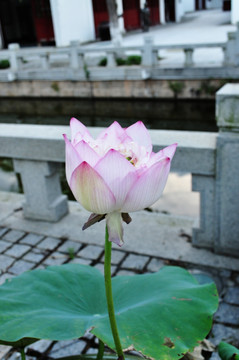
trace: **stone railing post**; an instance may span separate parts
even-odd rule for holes
[[[185,48],[184,51],[185,55],[185,59],[184,66],[187,67],[192,67],[193,65],[193,50],[194,52],[193,48]]]
[[[227,36],[228,36],[228,40],[226,44],[224,59],[224,64],[228,66],[239,66],[239,21],[237,24],[237,28],[235,32],[229,32]]]
[[[49,54],[47,53],[45,54],[41,54],[40,56],[41,62],[41,66],[43,70],[48,70],[49,68]]]
[[[25,160],[19,159],[14,159],[14,167],[16,172],[20,173],[25,196],[25,202],[23,205],[23,211],[26,218],[49,221],[56,222],[68,212],[67,197],[61,193],[58,169],[58,163],[42,161]]]
[[[16,72],[18,69],[18,63],[17,52],[20,48],[19,44],[17,43],[12,43],[8,45],[8,48],[10,52],[10,67],[11,71]]]
[[[224,53],[224,65],[227,66],[235,66],[236,62],[235,52],[236,44],[236,33],[234,32],[229,32],[227,35],[228,39],[226,45]]]
[[[115,51],[113,49],[112,51],[108,51],[107,54],[107,67],[115,67],[116,65],[115,55]]]
[[[200,193],[200,221],[199,228],[193,229],[193,234],[192,241],[194,246],[198,247],[209,248],[214,249],[215,231],[215,220],[216,222],[215,213],[215,176],[196,174],[192,174],[192,190]]]
[[[70,65],[72,69],[78,69],[80,67],[80,63],[78,53],[78,47],[80,46],[80,42],[78,41],[71,41],[70,44]]]
[[[145,66],[149,67],[153,66],[154,62],[153,45],[153,37],[149,35],[148,35],[144,37],[144,44],[142,58],[142,65]]]
[[[239,250],[239,170],[238,162],[239,150],[239,84],[225,84],[216,94],[216,109],[217,123],[219,127],[219,135],[217,139],[217,152],[216,175],[216,194],[215,204],[217,221],[215,231],[215,251],[220,253],[227,254],[234,256],[238,256]]]
[[[159,60],[159,53],[158,49],[154,49],[153,47],[152,54],[152,58],[153,66],[157,65]]]

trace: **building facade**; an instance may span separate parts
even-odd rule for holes
[[[82,43],[93,41],[98,38],[102,40],[109,40],[109,18],[107,9],[106,0],[0,0],[0,48],[7,48],[9,43],[18,43],[22,46],[51,45],[62,46],[68,46],[71,41],[78,41]],[[144,21],[148,20],[148,24],[152,26],[169,22],[180,22],[184,14],[191,11],[207,9],[222,6],[222,0],[114,0],[116,1],[119,26],[121,33],[134,30],[139,29],[144,27]],[[235,12],[239,14],[238,6],[239,0],[231,0],[234,4]],[[149,17],[145,20],[145,14]],[[234,22],[236,17],[232,17]]]

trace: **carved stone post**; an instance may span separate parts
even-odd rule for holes
[[[214,249],[215,231],[215,221],[216,223],[215,214],[215,178],[209,175],[205,175],[193,174],[192,181],[192,190],[200,192],[200,221],[199,228],[193,229],[193,245],[197,247],[210,248]]]
[[[26,218],[56,222],[68,212],[67,196],[62,195],[60,186],[58,168],[58,163],[42,161],[38,161],[14,159],[14,167],[16,172],[20,173],[25,196],[25,202],[23,206],[24,215]]]
[[[148,36],[150,35],[144,37],[144,45],[142,59],[142,65],[145,66],[150,67],[152,66],[154,62],[153,45],[153,40],[152,36]]]
[[[115,67],[116,65],[115,55],[114,51],[108,51],[107,54],[107,67]]]
[[[49,56],[46,52],[46,54],[41,54],[40,56],[42,69],[44,70],[48,70],[49,68]]]
[[[78,69],[80,67],[80,63],[78,53],[78,46],[80,45],[79,41],[71,41],[70,44],[70,64],[72,69]]]
[[[220,253],[227,254],[234,256],[239,256],[239,165],[238,167],[239,159],[239,84],[225,84],[216,94],[216,109],[217,123],[219,127],[219,135],[217,141],[217,153],[216,176],[216,215],[217,219],[215,231],[215,250]]]
[[[228,42],[227,40],[224,56],[224,64],[227,66],[239,66],[239,23],[237,23],[237,30],[234,32],[229,32],[227,36],[228,36]]]
[[[16,72],[18,69],[18,65],[17,52],[20,48],[19,44],[17,43],[12,43],[8,45],[8,49],[10,50],[10,67],[11,71]]]
[[[193,51],[195,51],[191,48],[185,48],[184,51],[185,55],[185,59],[184,66],[187,67],[192,67],[193,65]]]

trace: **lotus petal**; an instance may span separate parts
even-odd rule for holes
[[[175,153],[177,147],[177,143],[176,143],[174,144],[173,144],[164,148],[158,152],[156,153],[152,153],[150,157],[150,159],[148,163],[148,166],[152,166],[155,163],[167,157],[168,157],[171,159],[172,159]]]
[[[65,146],[66,160],[65,164],[66,172],[66,177],[69,185],[72,173],[77,167],[83,161],[79,154],[72,145],[65,134],[63,134],[63,135],[65,142]]]
[[[70,182],[70,186],[73,193],[77,201],[79,201],[85,209],[91,212],[98,214],[105,214],[111,212],[115,205],[116,201],[114,196],[112,192],[104,180],[88,163],[84,161],[76,168],[72,174]]]
[[[75,118],[71,118],[70,122],[71,136],[72,141],[73,145],[77,144],[79,141],[83,140],[87,141],[91,141],[93,140],[88,130],[80,121]]]
[[[125,202],[122,208],[122,212],[129,212],[141,210],[151,205],[158,200],[162,193],[165,186],[170,168],[170,158],[166,158],[161,161],[156,163],[151,167],[144,172],[133,185],[128,194]]]
[[[148,131],[144,125],[142,121],[139,121],[137,122],[126,129],[126,133],[131,137],[133,141],[146,148],[148,152],[151,152],[152,150],[152,144],[150,136]]]
[[[102,177],[113,193],[116,199],[115,210],[119,210],[124,202],[130,188],[137,178],[136,171],[135,167],[126,159],[120,153],[112,149],[96,164],[95,169]]]
[[[100,157],[92,148],[88,143],[83,140],[82,140],[74,147],[77,152],[81,158],[93,167],[95,166],[98,161],[99,161]]]

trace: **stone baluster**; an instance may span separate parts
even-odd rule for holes
[[[71,41],[70,44],[70,65],[72,69],[78,69],[80,67],[80,63],[78,53],[78,47],[80,46],[80,42],[78,41]]]
[[[227,44],[224,45],[226,46],[222,46],[223,58],[222,66],[223,64],[223,66],[227,66],[227,53],[226,52],[227,48]]]
[[[107,67],[115,67],[116,65],[115,52],[113,49],[112,51],[108,51],[107,54]]]
[[[49,54],[47,53],[43,54],[40,55],[41,62],[41,66],[43,70],[48,70],[49,68]]]
[[[85,63],[84,58],[84,53],[79,53],[78,55],[78,59],[79,67],[82,68],[83,68]]]
[[[142,65],[147,67],[151,67],[152,66],[154,62],[153,47],[153,37],[149,35],[148,35],[144,37],[144,44],[142,58]]]
[[[227,66],[235,66],[236,64],[235,50],[236,46],[236,33],[234,32],[229,32],[227,35],[228,39],[226,45],[224,55],[224,65]]]
[[[238,256],[239,248],[239,222],[238,218],[239,214],[239,168],[238,164],[239,144],[239,84],[225,84],[216,94],[216,116],[219,129],[219,134],[217,140],[217,152],[216,175],[216,188],[215,209],[217,218],[215,232],[215,251],[220,253]]]
[[[152,65],[154,66],[158,64],[159,58],[158,49],[154,49],[153,47],[152,54]]]
[[[15,72],[19,69],[19,65],[17,55],[17,53],[20,48],[19,44],[17,43],[12,43],[8,45],[8,48],[10,52],[10,67],[11,71]]]
[[[194,49],[192,48],[184,48],[185,58],[184,66],[187,67],[192,67],[194,65],[193,60],[193,53]]]
[[[67,196],[62,195],[59,178],[59,167],[58,163],[42,161],[25,160],[19,159],[14,159],[14,168],[16,172],[20,174],[23,186],[25,197],[25,202],[23,205],[23,211],[26,218],[56,222],[68,212]]]
[[[216,252],[234,256],[238,256],[239,250],[239,223],[238,219],[239,211],[239,169],[238,165],[239,143],[239,84],[225,84],[216,94],[216,112],[217,124],[219,128],[219,133],[217,137],[217,141],[215,155],[215,172],[206,174],[193,174],[192,189],[200,192],[200,224],[199,228],[193,230],[193,246],[211,248]]]
[[[227,35],[228,39],[225,47],[224,58],[224,65],[229,66],[239,66],[239,21],[237,24],[237,30],[234,32],[229,32]]]
[[[210,175],[200,174],[192,174],[192,190],[200,193],[200,219],[199,228],[193,228],[193,234],[192,241],[194,246],[198,247],[209,248],[214,248],[215,232],[215,224],[216,220],[215,215],[215,177]]]

